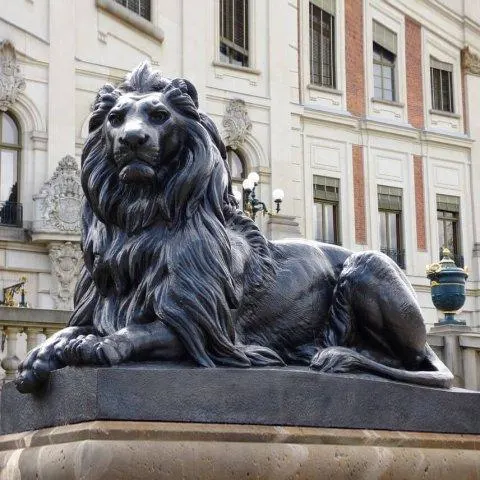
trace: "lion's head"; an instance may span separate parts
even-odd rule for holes
[[[135,232],[158,221],[170,224],[189,217],[201,204],[209,187],[208,181],[215,177],[215,188],[207,194],[220,213],[225,202],[231,202],[228,168],[225,159],[225,149],[214,123],[198,110],[197,94],[193,85],[185,79],[168,80],[144,63],[134,70],[124,83],[115,88],[110,85],[104,86],[97,95],[89,126],[89,135],[82,158],[82,181],[87,200],[97,216],[105,223],[112,223],[129,232]]]

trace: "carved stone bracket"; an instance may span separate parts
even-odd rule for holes
[[[52,294],[55,304],[55,309],[65,310],[69,310],[73,309],[73,299],[75,287],[81,267],[83,262],[82,258],[82,254],[79,243],[66,242],[64,243],[51,243],[49,246],[49,255],[52,266],[52,278],[56,280],[57,286],[56,290]]]
[[[461,51],[462,56],[462,69],[467,73],[475,75],[480,75],[480,56],[471,52],[468,46]]]
[[[12,43],[8,40],[4,40],[0,42],[0,110],[5,111],[12,107],[18,96],[26,87],[24,76],[23,76],[17,63],[15,49]]]
[[[81,207],[84,195],[82,191],[80,177],[80,171],[76,161],[72,156],[67,155],[59,162],[58,166],[53,175],[41,188],[39,193],[33,197],[35,208],[33,227],[32,230],[33,234],[45,232],[67,234],[80,235],[80,229]]]
[[[252,123],[248,115],[245,101],[238,99],[231,99],[226,108],[222,123],[224,130],[224,140],[226,145],[236,150],[245,140],[245,139],[252,127]]]

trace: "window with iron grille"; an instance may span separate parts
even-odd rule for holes
[[[314,0],[309,2],[310,59],[310,82],[313,84],[332,88],[336,88],[335,61],[335,0]]]
[[[150,0],[114,0],[119,4],[125,7],[139,15],[147,20],[151,21],[151,9]]]
[[[397,35],[393,32],[377,22],[373,21],[373,64],[374,86],[374,98],[382,100],[395,101],[396,99],[395,71],[396,67],[397,43]]]
[[[220,0],[220,61],[234,65],[247,67],[249,64],[249,54],[248,47],[249,43],[248,14],[248,0]]]
[[[0,112],[0,225],[22,226],[22,206],[19,202],[18,187],[18,175],[20,163],[21,143],[21,138],[19,126],[15,119],[7,112]]]
[[[378,185],[379,230],[380,250],[394,260],[401,268],[405,268],[405,252],[403,247],[402,230],[402,189],[393,187]]]
[[[460,198],[455,196],[437,194],[437,218],[440,252],[440,259],[441,257],[441,251],[444,247],[449,249],[457,266],[463,267],[463,258],[460,249],[460,221],[459,217],[460,209]]]
[[[339,197],[340,179],[314,175],[313,192],[314,203],[313,208],[313,222],[314,238],[319,241],[334,244],[340,244],[339,225],[339,209],[340,195]]]
[[[453,94],[452,75],[453,66],[450,64],[436,60],[435,58],[431,57],[430,62],[432,107],[432,109],[448,112],[454,112]]]

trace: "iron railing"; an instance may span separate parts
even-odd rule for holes
[[[405,250],[400,250],[384,248],[380,248],[380,251],[385,254],[393,260],[400,268],[405,269]]]
[[[12,226],[21,227],[23,223],[23,204],[9,201],[5,201],[0,203],[0,225]]]

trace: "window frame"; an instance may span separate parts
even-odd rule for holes
[[[239,203],[239,205],[243,211],[245,206],[244,204],[245,200],[243,191],[243,187],[242,183],[247,177],[247,169],[245,160],[243,156],[239,151],[227,146],[226,150],[227,152],[227,160],[231,176],[232,190],[233,193],[234,187],[239,187],[238,189],[241,195],[241,200]],[[241,164],[242,170],[242,177],[234,177],[232,174],[232,153],[237,157]]]
[[[372,19],[372,61],[373,83],[373,100],[392,102],[397,102],[399,95],[397,83],[398,59],[398,34],[394,31],[375,19]],[[391,98],[386,98],[385,92],[390,91],[390,89],[385,88],[386,77],[384,75],[384,68],[390,69],[391,90]],[[375,87],[375,65],[380,65],[380,71],[381,87]],[[376,89],[381,89],[381,96],[377,96]]]
[[[309,34],[309,51],[310,85],[337,90],[336,52],[336,17],[335,13],[328,12],[313,1],[308,1],[308,8]],[[329,17],[330,31],[330,38],[329,65],[331,74],[330,79],[330,83],[324,83],[323,67],[325,63],[323,60],[323,42],[324,38],[322,30],[323,24],[323,16],[325,15]],[[320,42],[317,57],[319,60],[318,64],[320,74],[314,74],[313,35],[313,15],[314,9],[318,9],[320,20]],[[319,76],[319,81],[315,80],[314,76]],[[332,9],[335,10],[335,5]]]
[[[250,22],[252,4],[250,0],[219,0],[218,21],[218,38],[217,55],[221,64],[238,68],[251,68],[252,63],[251,52],[251,20]],[[236,22],[235,13],[235,2],[243,2],[243,46],[239,44],[235,43],[235,26]],[[226,2],[231,2],[232,17],[231,28],[231,38],[224,37],[225,30],[223,22],[223,13]],[[245,57],[240,64],[234,61],[233,54],[236,53]],[[222,44],[226,47],[228,54],[222,52]]]
[[[377,185],[377,196],[379,219],[378,225],[379,227],[379,250],[384,253],[397,263],[400,268],[406,269],[404,240],[403,229],[403,189],[398,187],[393,187],[386,185]],[[390,228],[389,215],[395,215],[396,237],[396,242],[397,248],[392,248],[392,233]],[[385,225],[386,229],[385,236],[387,240],[387,245],[382,245],[381,240],[382,236],[381,231],[382,225],[380,218],[382,214],[385,214]],[[388,199],[383,197],[389,197]]]
[[[317,241],[330,244],[341,245],[340,218],[340,179],[335,177],[330,177],[323,175],[314,175],[313,178],[312,188],[313,192],[313,213],[312,217],[313,225],[313,238]],[[333,241],[325,239],[326,227],[325,218],[325,206],[329,205],[333,206]],[[317,205],[321,205],[322,211],[322,225],[321,227],[322,235],[321,239],[316,236],[316,232],[317,218],[315,214],[315,208]],[[325,187],[323,193],[321,189],[316,189],[316,186],[321,186]],[[332,187],[334,191],[327,191],[327,187]],[[318,196],[316,195],[316,191],[320,192]],[[316,183],[322,181],[324,183]]]
[[[432,109],[439,112],[451,113],[455,113],[454,91],[453,78],[453,65],[446,62],[442,62],[433,57],[430,57],[430,81],[431,99]],[[443,73],[447,74],[447,79],[449,93],[448,98],[449,108],[444,108],[443,87]],[[434,102],[437,98],[435,94],[434,81],[434,72],[438,72],[440,89],[440,94],[438,95],[439,103]],[[439,68],[443,65],[445,68]]]
[[[9,111],[4,112],[0,110],[0,152],[4,150],[13,151],[17,152],[16,161],[16,201],[11,203],[15,205],[15,222],[9,222],[5,223],[0,220],[0,225],[10,227],[22,227],[23,223],[23,206],[20,200],[20,183],[21,175],[22,143],[22,131],[19,122],[14,114]],[[3,142],[3,116],[8,116],[13,122],[17,130],[18,142],[15,144]],[[6,200],[4,201],[0,200],[0,212],[3,207],[1,204],[9,202],[11,200]],[[0,176],[1,174],[1,154],[0,156]]]
[[[131,0],[113,0],[117,3],[147,21],[151,22],[151,17],[152,9],[151,0],[134,0],[138,2],[138,11],[128,5],[131,5]],[[142,15],[140,12],[141,9],[141,5],[143,2],[148,3],[148,16],[146,15]]]
[[[461,238],[461,223],[460,210],[461,200],[459,196],[440,194],[436,194],[436,211],[437,229],[440,251],[439,258],[442,258],[442,251],[444,247],[449,249],[454,259],[457,266],[463,267],[463,260]],[[443,237],[445,241],[447,238],[447,224],[448,222],[452,223],[453,239],[453,248],[446,244],[441,245],[440,238],[440,229],[439,224],[442,223]],[[446,215],[447,213],[452,215]]]

